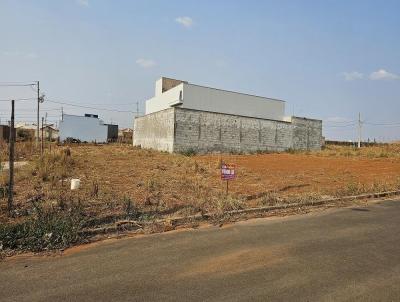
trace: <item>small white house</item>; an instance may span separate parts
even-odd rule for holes
[[[108,127],[97,115],[89,114],[85,114],[85,116],[80,116],[74,115],[64,114],[62,119],[59,125],[59,131],[60,141],[64,141],[69,138],[78,140],[82,142],[95,142],[100,143],[107,142],[108,138]]]

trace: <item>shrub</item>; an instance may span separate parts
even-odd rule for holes
[[[58,208],[50,207],[46,208],[41,205],[35,205],[35,214],[25,221],[21,223],[11,224],[4,224],[0,225],[0,245],[5,249],[13,249],[33,251],[38,251],[54,249],[59,249],[67,247],[74,243],[78,242],[81,238],[79,233],[84,221],[83,208],[78,204],[71,204],[64,210]]]
[[[232,197],[229,195],[224,198],[218,198],[216,202],[215,203],[215,207],[218,212],[224,212],[234,210],[238,210],[243,208],[243,204],[242,200],[237,199]]]
[[[292,148],[288,148],[286,151],[286,153],[293,154],[299,153],[300,152]]]
[[[264,206],[270,206],[275,205],[281,202],[281,200],[276,192],[268,192],[264,195],[263,195],[260,201],[260,203]]]
[[[124,211],[126,214],[127,218],[137,219],[140,215],[140,213],[134,202],[128,197],[125,196],[123,200],[123,205]]]
[[[197,151],[191,148],[187,149],[181,152],[182,155],[190,157],[191,156],[193,156],[197,154]]]
[[[42,181],[46,182],[52,179],[54,180],[61,180],[69,175],[73,167],[74,162],[72,158],[69,153],[63,150],[59,150],[58,152],[47,152],[41,157],[37,158],[34,162],[32,174],[34,175],[38,175]]]

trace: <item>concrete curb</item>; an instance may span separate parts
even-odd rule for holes
[[[93,235],[114,233],[120,231],[142,230],[146,226],[157,224],[166,226],[167,225],[174,227],[184,223],[196,221],[207,220],[211,218],[221,216],[217,213],[209,213],[205,214],[198,214],[190,216],[161,219],[155,220],[151,222],[143,222],[130,220],[118,221],[113,225],[106,226],[92,229],[88,228],[79,232],[80,235],[94,236]],[[400,195],[400,190],[392,191],[377,193],[372,193],[350,196],[326,199],[301,203],[297,203],[282,205],[251,208],[224,212],[222,215],[231,215],[231,216],[243,214],[249,214],[269,212],[271,211],[312,206],[317,206],[334,202],[343,201],[347,201],[364,199],[379,198],[391,196]]]
[[[267,212],[277,210],[294,208],[308,206],[315,206],[341,201],[345,201],[376,198],[379,198],[396,195],[400,195],[400,190],[395,191],[391,191],[378,193],[372,193],[350,196],[340,197],[307,202],[303,203],[295,203],[283,205],[271,206],[252,208],[243,209],[239,210],[234,210],[223,213],[225,215],[232,215],[245,214],[260,213]],[[207,219],[217,215],[215,214],[210,214],[200,215],[196,215],[185,217],[179,217],[170,219],[171,222],[175,224],[176,223],[193,220]]]

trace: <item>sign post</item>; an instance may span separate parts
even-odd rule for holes
[[[226,181],[226,194],[228,194],[229,184],[229,180],[232,180],[236,178],[235,167],[235,165],[230,164],[222,163],[221,168],[221,179]]]

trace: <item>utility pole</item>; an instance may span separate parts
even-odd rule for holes
[[[14,146],[15,138],[14,117],[14,110],[15,102],[13,99],[11,102],[11,119],[10,128],[9,149],[9,176],[8,197],[8,208],[9,216],[12,216],[13,204],[13,198],[14,176]]]
[[[39,113],[40,107],[40,84],[38,80],[37,82],[37,123],[36,140],[36,147],[38,147],[39,141],[39,119],[40,111]]]
[[[44,117],[42,117],[42,121],[41,136],[41,155],[43,158],[44,146]]]
[[[139,116],[139,103],[137,100],[136,105],[136,110],[135,115],[133,119],[132,129],[134,132],[134,126],[135,118]]]
[[[63,122],[63,118],[64,112],[63,111],[63,107],[61,107],[61,119]]]
[[[359,133],[358,137],[359,135],[358,140],[358,148],[361,148],[362,132],[362,127],[361,114],[359,111],[358,124],[358,135]]]

